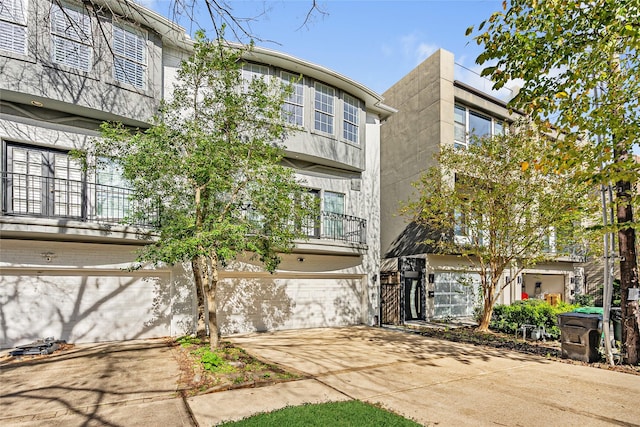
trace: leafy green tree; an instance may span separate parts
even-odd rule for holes
[[[478,330],[488,330],[494,305],[503,291],[522,270],[558,255],[574,255],[576,247],[585,248],[586,234],[565,232],[580,229],[576,225],[593,205],[587,185],[577,186],[569,181],[565,173],[547,170],[538,154],[552,142],[528,126],[505,135],[475,139],[467,150],[448,146],[443,148],[437,158],[438,164],[425,172],[414,185],[418,196],[403,206],[402,213],[429,230],[432,237],[427,242],[436,253],[459,254],[472,266],[470,270],[479,273],[482,307]],[[511,278],[509,282],[501,281],[503,274]]]
[[[564,154],[549,160],[569,168],[577,162],[587,162],[592,168],[585,174],[577,175],[576,179],[589,181],[596,185],[615,184],[616,222],[620,261],[623,325],[623,343],[627,363],[635,364],[640,361],[640,312],[637,301],[629,301],[629,289],[638,288],[638,267],[635,231],[639,222],[634,221],[632,207],[637,204],[638,194],[633,192],[633,185],[638,182],[640,167],[631,156],[633,144],[638,142],[640,128],[640,0],[597,0],[575,1],[545,0],[511,0],[478,27],[474,40],[485,49],[476,62],[487,65],[482,74],[491,78],[495,89],[515,80],[524,82],[522,88],[510,103],[511,107],[520,109],[540,123],[551,121],[561,132],[579,128],[592,142],[591,149],[575,152],[559,143],[555,148]],[[474,33],[471,26],[466,34]]]
[[[119,124],[105,123],[102,127],[102,138],[97,142],[92,156],[116,159],[134,194],[130,219],[140,215],[148,217],[150,208],[159,208],[154,240],[139,253],[139,261],[166,264],[191,263],[199,304],[199,333],[203,333],[203,320],[207,309],[211,349],[218,347],[219,331],[216,313],[216,291],[221,267],[241,254],[251,254],[262,262],[266,270],[273,272],[280,262],[279,254],[290,250],[295,239],[303,237],[301,230],[314,207],[308,194],[297,181],[292,169],[282,166],[283,148],[282,144],[287,128],[281,107],[289,88],[275,79],[254,78],[249,81],[242,78],[243,48],[230,47],[221,39],[209,42],[201,32],[196,38],[193,55],[181,64],[171,99],[164,103],[148,130],[133,132]]]

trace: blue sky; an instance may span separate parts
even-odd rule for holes
[[[395,0],[318,0],[319,6],[325,14],[315,12],[306,26],[302,26],[312,0],[287,0],[273,1],[251,0],[229,0],[234,16],[245,18],[257,17],[249,24],[253,34],[262,39],[257,45],[284,52],[331,69],[361,83],[381,94],[437,49],[442,48],[455,53],[456,63],[479,72],[480,68],[475,65],[475,59],[481,51],[471,38],[464,35],[470,25],[477,25],[501,7],[502,1],[468,0]],[[488,91],[491,85],[464,68],[458,67],[455,77]],[[166,16],[169,0],[147,0],[142,2]],[[199,14],[202,18],[199,24],[211,26],[206,13],[203,9]],[[180,23],[190,32],[194,30],[186,20]]]

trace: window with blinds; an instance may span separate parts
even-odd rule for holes
[[[145,37],[141,34],[121,27],[114,26],[112,45],[114,56],[114,78],[116,81],[132,85],[139,89],[146,89],[147,57]]]
[[[27,23],[26,18],[27,4],[27,0],[2,0],[0,3],[0,50],[22,54],[27,54]]]
[[[86,72],[90,71],[92,63],[92,48],[91,21],[89,16],[79,11],[64,7],[63,9],[57,4],[53,4],[51,8],[51,18],[50,22],[51,28],[51,40],[52,46],[51,53],[53,62]]]

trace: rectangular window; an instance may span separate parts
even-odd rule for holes
[[[27,27],[26,22],[27,0],[2,0],[0,3],[0,50],[23,54],[27,54]]]
[[[465,147],[467,146],[466,114],[466,108],[456,105],[454,111],[454,139],[456,148]]]
[[[491,118],[472,111],[469,111],[469,135],[481,138],[485,136],[491,136],[492,132],[492,122]]]
[[[506,131],[505,127],[506,125],[504,121],[470,110],[463,106],[459,105],[454,105],[454,146],[457,148],[468,148],[469,143],[475,139],[487,136],[503,135]]]
[[[324,212],[323,231],[323,237],[331,239],[340,240],[344,239],[345,229],[344,224],[345,218],[344,214],[345,210],[345,194],[326,191],[324,193],[324,203],[323,208]]]
[[[131,206],[130,193],[127,183],[122,176],[122,168],[114,159],[102,158],[99,161],[99,165],[96,170],[95,201],[95,213],[98,219],[117,222],[123,219],[129,214]]]
[[[314,211],[316,212],[309,217],[305,218],[302,224],[302,231],[306,236],[316,238],[320,237],[320,190],[316,189],[307,189],[308,192],[312,199],[311,202],[315,204]]]
[[[88,15],[69,8],[62,9],[58,4],[53,4],[51,8],[50,21],[51,28],[52,58],[53,62],[86,72],[90,71],[92,63],[92,50],[91,21]]]
[[[7,196],[5,209],[8,213],[50,217],[65,217],[78,218],[82,216],[83,199],[84,195],[83,175],[81,163],[64,152],[11,144],[7,144],[6,153],[7,165],[4,192]]]
[[[343,136],[346,140],[357,144],[359,141],[359,101],[355,98],[346,94],[344,96],[344,107]]]
[[[255,79],[266,79],[269,75],[269,67],[263,65],[247,63],[242,66],[243,93],[248,93],[251,82]]]
[[[315,83],[315,102],[314,106],[315,110],[314,127],[315,129],[329,134],[333,134],[334,112],[334,102],[335,90],[329,86],[319,83]]]
[[[304,102],[304,88],[301,81],[302,77],[286,72],[282,72],[281,77],[283,84],[287,86],[291,85],[292,92],[285,98],[282,109],[284,119],[287,123],[298,126],[303,126]]]
[[[115,26],[113,28],[113,38],[112,45],[114,57],[114,78],[116,81],[129,84],[139,89],[146,89],[146,81],[147,59],[145,37],[141,34]]]

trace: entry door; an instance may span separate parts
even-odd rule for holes
[[[83,194],[82,171],[80,163],[64,152],[19,145],[7,144],[7,163],[6,192],[7,196],[6,209],[8,213],[53,217],[81,217]]]
[[[405,320],[424,320],[423,309],[423,290],[421,285],[421,281],[419,277],[411,278],[407,277],[404,279],[405,293]]]

